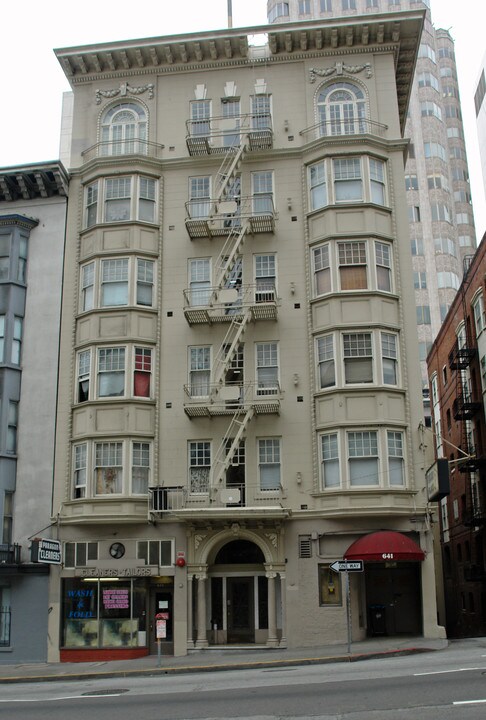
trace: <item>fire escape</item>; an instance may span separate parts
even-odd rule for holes
[[[462,289],[463,316],[465,320],[464,328],[457,338],[449,354],[449,368],[455,372],[455,395],[452,407],[452,413],[455,420],[459,422],[461,427],[460,448],[463,454],[458,463],[458,469],[469,476],[466,486],[466,514],[463,523],[471,527],[486,524],[486,510],[481,495],[477,473],[485,467],[486,461],[479,445],[480,439],[475,437],[474,419],[482,407],[482,401],[475,383],[476,376],[470,371],[477,357],[477,349],[472,339],[465,298],[466,289],[468,285],[467,274],[467,267],[465,267],[464,278]]]
[[[222,505],[244,505],[244,489],[221,491],[228,469],[236,465],[245,431],[253,418],[261,414],[280,414],[280,389],[277,382],[270,385],[243,381],[242,340],[250,322],[277,321],[277,301],[275,283],[267,281],[244,285],[241,281],[241,256],[245,242],[261,234],[275,232],[275,215],[272,195],[241,196],[239,170],[248,153],[271,149],[273,145],[273,130],[255,114],[238,117],[238,130],[231,145],[224,144],[224,118],[213,118],[207,126],[208,134],[193,134],[193,123],[188,121],[187,147],[191,156],[223,155],[217,175],[214,198],[186,202],[186,229],[191,239],[223,239],[223,245],[214,263],[213,285],[200,291],[189,288],[184,291],[184,316],[190,326],[226,324],[227,328],[222,341],[214,355],[208,385],[203,392],[195,392],[190,382],[185,387],[184,411],[189,418],[227,416],[228,424],[212,460],[209,487],[211,504],[218,489]],[[161,488],[151,501],[153,510],[179,509],[191,505],[183,488]]]

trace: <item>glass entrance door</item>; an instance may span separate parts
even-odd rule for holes
[[[227,577],[227,643],[253,643],[255,639],[254,616],[254,579],[251,577]]]

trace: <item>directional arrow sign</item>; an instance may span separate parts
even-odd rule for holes
[[[362,572],[364,568],[364,564],[362,560],[350,561],[341,561],[337,560],[330,564],[330,568],[336,572]]]

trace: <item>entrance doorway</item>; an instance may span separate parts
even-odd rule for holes
[[[227,594],[227,643],[245,643],[254,642],[255,637],[254,626],[254,579],[251,577],[228,577],[226,582]]]
[[[420,562],[397,562],[394,567],[390,567],[385,563],[365,563],[366,598],[368,615],[368,635],[420,635],[422,631],[421,604]]]
[[[150,600],[150,629],[149,650],[152,655],[158,653],[157,630],[157,619],[165,621],[165,638],[160,638],[161,646],[161,654],[172,655],[174,651],[173,636],[173,593],[172,588],[152,588]],[[161,626],[159,623],[159,633]]]

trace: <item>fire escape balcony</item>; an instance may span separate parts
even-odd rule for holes
[[[486,466],[486,458],[480,450],[472,445],[470,445],[466,442],[461,443],[461,449],[464,454],[457,463],[457,466],[460,472],[471,473],[478,471]]]
[[[273,148],[273,132],[271,124],[271,118],[265,114],[243,114],[243,115],[227,117],[219,116],[186,121],[186,143],[190,156],[222,155],[232,150],[243,142],[247,142],[249,150],[254,151],[267,150]]]
[[[272,196],[262,194],[232,199],[219,200],[215,199],[197,198],[186,201],[186,218],[185,223],[186,229],[191,239],[220,237],[232,234],[236,236],[243,227],[247,226],[248,232],[252,234],[261,233],[273,233],[275,229],[275,211]]]
[[[245,285],[239,288],[233,287],[216,287],[200,289],[184,289],[184,315],[189,325],[225,323],[232,322],[235,318],[242,320],[248,307],[251,312],[251,320],[277,320],[277,301],[275,284],[269,282],[264,284]]]
[[[254,517],[271,519],[288,517],[291,513],[286,500],[287,496],[286,490],[280,485],[273,488],[262,489],[259,485],[245,482],[227,485],[223,482],[213,487],[208,477],[208,486],[205,492],[191,493],[189,488],[181,486],[162,486],[149,488],[149,517],[160,517],[167,514],[185,519],[210,518],[250,518]]]
[[[189,418],[244,415],[252,409],[255,415],[268,414],[280,414],[280,407],[281,391],[278,385],[267,386],[256,383],[235,382],[231,384],[212,384],[205,387],[194,387],[190,385],[184,385],[185,397],[184,410]]]
[[[461,348],[456,340],[449,354],[449,366],[451,370],[458,370],[467,368],[477,353],[477,349],[473,347],[461,346]]]
[[[453,404],[453,415],[455,420],[471,420],[481,407],[481,402],[474,399],[472,393],[462,393],[455,398]]]

